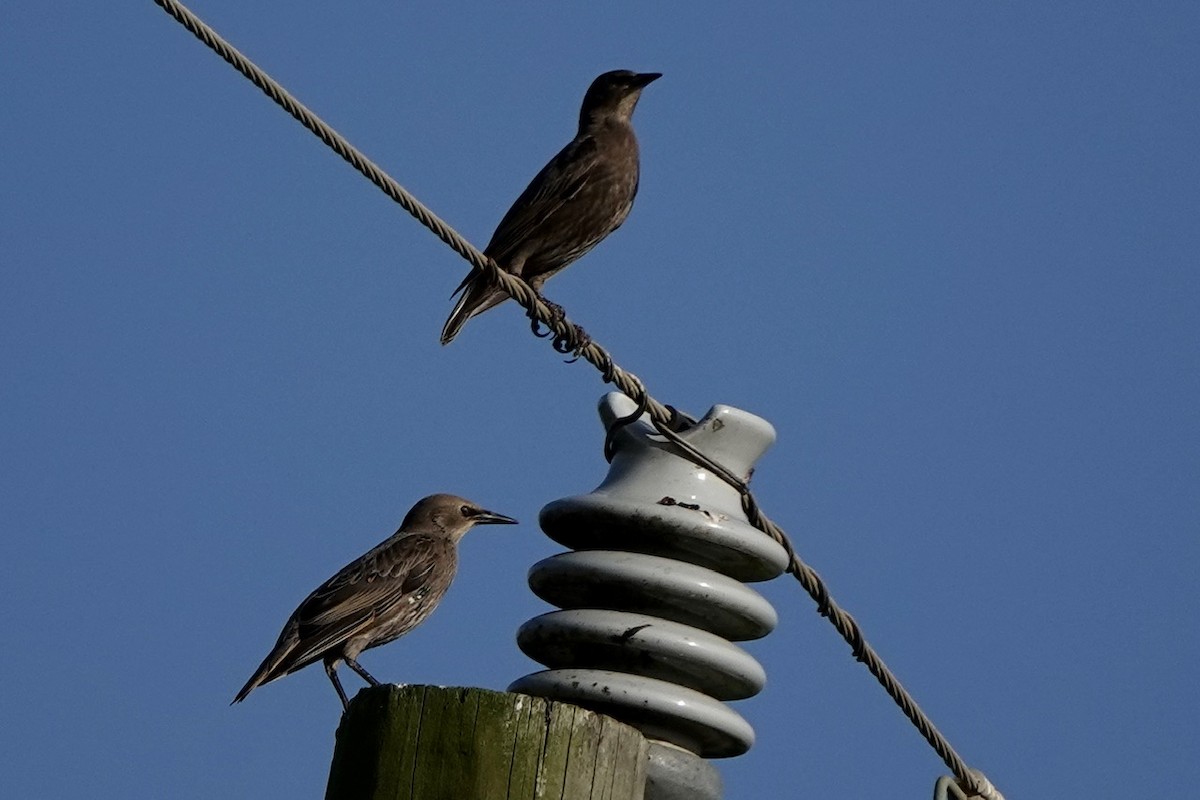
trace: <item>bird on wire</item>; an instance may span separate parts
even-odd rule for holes
[[[454,578],[457,569],[459,540],[476,524],[516,524],[516,519],[483,509],[470,501],[449,494],[436,494],[420,500],[405,517],[397,532],[345,567],[310,594],[288,619],[274,647],[232,702],[243,701],[253,689],[321,660],[345,710],[349,702],[335,670],[339,662],[344,662],[372,686],[380,684],[356,661],[361,652],[390,642],[415,628],[436,608]]]
[[[582,256],[625,222],[634,201],[639,184],[639,149],[630,118],[644,88],[662,74],[619,70],[604,73],[594,80],[583,98],[577,135],[536,175],[502,219],[483,253],[505,271],[521,278],[540,296],[543,283]],[[455,338],[466,321],[508,299],[509,295],[474,267],[453,293],[460,296],[441,332],[441,344],[446,345]],[[560,316],[562,309],[547,302]]]

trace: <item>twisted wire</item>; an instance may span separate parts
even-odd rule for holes
[[[526,309],[534,323],[540,322],[552,332],[554,350],[584,358],[599,370],[604,382],[613,384],[636,403],[638,411],[644,411],[660,433],[672,441],[688,457],[734,487],[741,495],[743,508],[751,524],[781,545],[788,555],[788,570],[815,601],[819,613],[828,619],[850,645],[854,656],[868,668],[971,796],[1002,800],[1002,796],[979,771],[971,770],[869,644],[855,619],[835,602],[821,577],[800,559],[785,532],[762,512],[746,481],[694,448],[674,432],[679,422],[678,411],[655,400],[638,377],[620,367],[608,353],[562,313],[555,313],[523,280],[505,272],[303,104],[177,0],[153,1],[238,71],[470,264],[481,271]],[[626,424],[640,418],[640,414],[617,421]],[[605,448],[611,456],[611,432]]]

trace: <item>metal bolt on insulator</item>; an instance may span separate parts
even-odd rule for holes
[[[508,690],[566,701],[604,713],[635,726],[655,742],[648,771],[647,800],[718,800],[722,794],[719,774],[705,759],[742,755],[754,744],[754,731],[745,719],[723,702],[751,697],[763,689],[766,674],[756,660],[732,642],[761,638],[774,629],[778,616],[768,602],[744,583],[771,579],[785,572],[788,557],[782,547],[747,522],[737,490],[685,456],[644,417],[615,431],[615,452],[606,479],[590,494],[553,501],[542,509],[539,522],[549,538],[572,549],[533,565],[528,582],[536,595],[561,609],[529,620],[517,632],[520,649],[549,669],[517,679]],[[762,418],[720,404],[679,436],[703,454],[743,478],[775,439],[774,428]],[[609,393],[598,408],[606,430],[637,408],[625,394]]]

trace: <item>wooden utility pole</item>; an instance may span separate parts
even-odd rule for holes
[[[640,731],[613,719],[569,704],[529,696],[471,688],[383,685],[362,690],[352,701],[339,726],[326,800],[575,800],[643,800],[648,744]]]

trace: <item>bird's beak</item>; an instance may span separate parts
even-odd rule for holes
[[[481,510],[471,515],[471,521],[476,524],[518,524],[517,520],[508,516],[485,510]]]
[[[662,73],[640,73],[635,78],[633,82],[636,87],[644,87],[658,78],[662,77]]]

